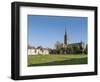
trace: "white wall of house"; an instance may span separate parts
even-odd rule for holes
[[[49,54],[49,51],[48,50],[44,50],[43,54],[44,53],[45,54]]]
[[[35,49],[28,49],[28,55],[36,55],[37,53],[36,54]]]
[[[28,55],[37,55],[39,54],[43,55],[41,54],[45,55],[49,54],[49,51],[47,49],[43,50],[39,49],[28,49]]]

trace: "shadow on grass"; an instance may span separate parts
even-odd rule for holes
[[[27,65],[30,66],[43,66],[56,65],[68,65],[81,64],[87,64],[88,62],[87,61],[87,57],[83,58],[80,58],[67,60],[61,61],[56,61],[44,63],[34,64]]]

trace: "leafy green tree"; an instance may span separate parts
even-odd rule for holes
[[[88,52],[88,46],[87,44],[85,50],[84,48],[84,53],[87,54]]]
[[[76,46],[75,47],[74,45],[73,50],[75,54],[77,53],[79,53],[77,54],[82,53],[81,49],[79,45]]]

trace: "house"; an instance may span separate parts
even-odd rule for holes
[[[49,54],[49,49],[48,48],[44,48],[40,46],[36,48],[34,47],[28,47],[28,55],[45,55]]]

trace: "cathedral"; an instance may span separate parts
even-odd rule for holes
[[[80,53],[81,52],[82,54],[83,50],[84,52],[85,46],[84,42],[81,41],[77,43],[73,43],[69,44],[68,42],[68,38],[66,30],[66,27],[65,29],[64,40],[61,52],[63,53],[61,54],[67,54]],[[81,51],[79,53],[78,50],[75,49],[77,48]],[[76,51],[77,51],[77,52],[76,53]]]

